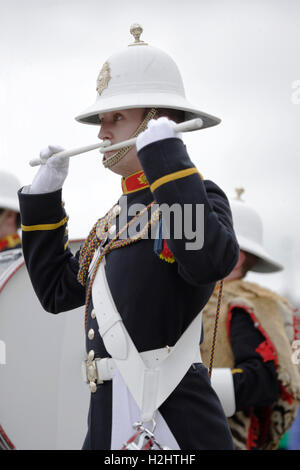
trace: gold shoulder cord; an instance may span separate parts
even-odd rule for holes
[[[121,234],[125,232],[135,221],[147,211],[153,207],[157,203],[153,200],[152,202],[128,222],[115,236],[104,248],[101,254],[98,259],[92,274],[89,284],[86,298],[84,326],[86,330],[88,308],[92,293],[92,287],[100,264],[105,255],[118,248],[124,247],[132,244],[142,240],[148,231],[151,225],[158,222],[159,218],[159,209],[154,210],[153,214],[152,214],[150,219],[143,229],[133,237],[122,240],[119,239]]]
[[[223,282],[225,281],[221,280],[219,282],[219,290],[217,306],[215,322],[213,336],[211,351],[209,369],[209,377],[211,377],[213,365],[214,354],[215,350],[216,342],[217,331],[219,318],[221,302],[222,298]]]

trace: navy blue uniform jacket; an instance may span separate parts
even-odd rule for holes
[[[154,241],[149,239],[115,250],[106,256],[106,274],[115,303],[126,327],[138,350],[143,351],[174,345],[186,328],[204,306],[212,293],[216,282],[229,274],[237,262],[239,250],[233,229],[229,203],[223,191],[211,181],[203,181],[198,172],[189,171],[194,168],[181,139],[171,138],[152,143],[141,150],[138,156],[150,186],[122,196],[120,202],[121,208],[126,200],[127,206],[138,203],[146,205],[155,200],[159,204],[167,203],[170,207],[175,203],[182,205],[191,204],[195,210],[197,204],[204,204],[204,244],[200,250],[187,250],[184,234],[182,239],[170,238],[167,243],[175,258],[175,263],[167,263],[156,255],[153,248]],[[19,193],[23,233],[23,247],[27,268],[37,295],[46,311],[57,313],[75,308],[85,303],[86,289],[76,280],[79,267],[78,259],[66,246],[66,214],[61,201],[61,191],[34,195]],[[192,367],[160,409],[169,426],[182,449],[232,449],[232,444],[230,433],[220,404],[211,387],[206,368],[200,364]],[[88,434],[84,445],[84,449],[109,449],[111,428],[111,382],[104,382],[91,397]],[[94,328],[95,337],[91,340],[86,337],[87,351],[94,349],[96,358],[108,356],[98,331],[97,320],[91,317],[92,303],[90,301],[86,329]]]

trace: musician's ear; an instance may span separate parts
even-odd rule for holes
[[[171,120],[177,123],[179,123],[185,121],[185,112],[181,110],[166,108],[158,108],[157,110],[156,117],[154,118],[158,119],[160,117],[166,117]]]
[[[185,120],[185,112],[181,110],[179,110],[168,108],[156,108],[156,113],[153,119],[157,119],[161,117],[166,117],[171,120],[177,123],[184,122]],[[150,110],[150,108],[145,108],[143,117],[145,118],[147,114]]]

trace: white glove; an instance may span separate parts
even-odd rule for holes
[[[166,117],[162,117],[157,120],[153,119],[149,121],[147,129],[141,133],[137,136],[136,145],[137,151],[141,150],[142,148],[151,143],[161,140],[175,137],[176,138],[182,138],[182,134],[174,132],[174,125],[176,125],[175,121],[170,120]]]
[[[32,194],[37,194],[51,192],[61,189],[66,178],[68,173],[69,163],[69,158],[60,157],[52,156],[56,153],[64,150],[61,146],[57,145],[50,145],[44,149],[40,153],[40,159],[46,162],[45,164],[41,165],[39,169],[32,182],[29,193]]]

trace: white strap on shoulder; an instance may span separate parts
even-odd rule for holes
[[[169,355],[156,367],[147,367],[129,335],[117,310],[108,285],[105,270],[105,257],[99,267],[92,289],[92,296],[100,333],[108,353],[112,356],[118,369],[141,411],[141,418],[145,423],[153,418],[155,412],[177,386],[191,365],[199,355],[199,348],[202,314],[198,314],[172,349]]]

